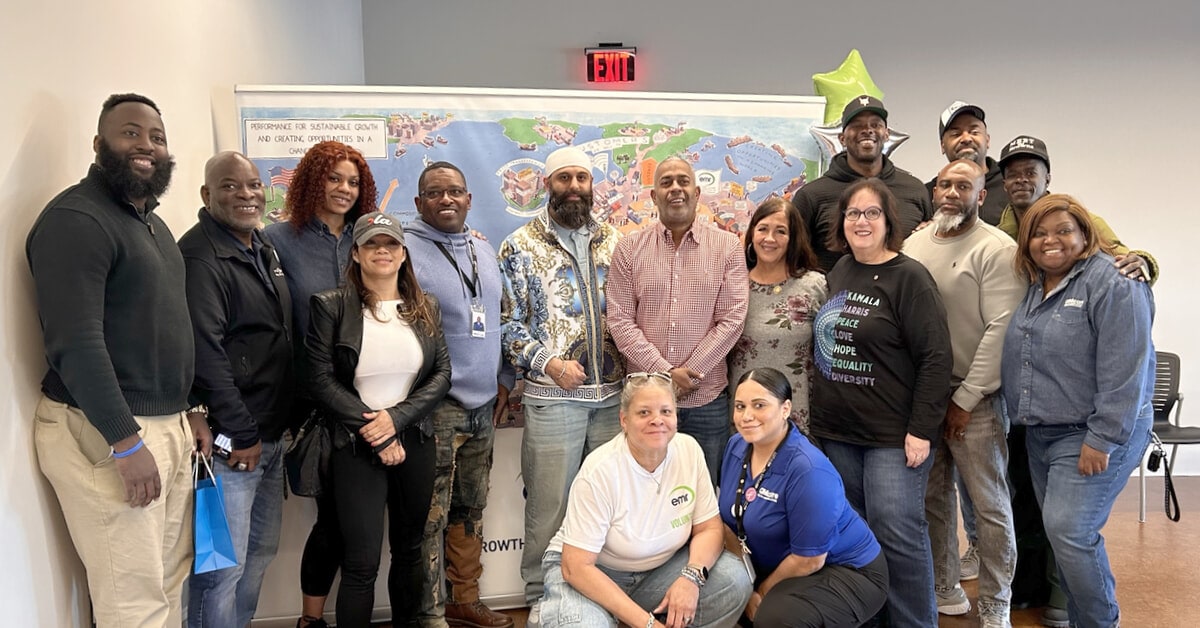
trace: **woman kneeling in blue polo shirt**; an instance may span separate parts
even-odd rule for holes
[[[786,376],[773,368],[758,368],[743,374],[736,386],[733,420],[738,433],[731,438],[725,450],[722,466],[719,504],[722,518],[734,543],[739,544],[756,588],[746,608],[746,617],[759,626],[858,626],[872,618],[885,603],[888,591],[887,563],[871,530],[846,499],[842,480],[828,459],[789,420],[792,391]]]

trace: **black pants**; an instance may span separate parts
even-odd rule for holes
[[[300,567],[300,579],[302,593],[307,596],[327,598],[342,560],[342,537],[331,483],[321,495],[316,498],[317,516],[304,547]]]
[[[882,550],[872,562],[859,569],[838,565],[826,565],[816,572],[807,576],[786,579],[776,584],[762,601],[756,615],[754,625],[773,628],[784,627],[856,627],[865,623],[883,607],[888,595],[888,566]]]
[[[402,625],[413,619],[418,611],[424,576],[424,562],[421,550],[424,531],[432,498],[436,453],[434,437],[423,437],[418,427],[409,427],[401,433],[400,442],[407,454],[404,462],[395,466],[385,466],[362,442],[334,451],[332,459],[334,489],[333,494],[343,544],[342,577],[336,604],[337,623],[340,628],[365,628],[370,625],[376,577],[380,566],[386,507],[391,558],[388,580],[393,625]]]

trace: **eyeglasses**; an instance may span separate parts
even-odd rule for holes
[[[624,382],[628,383],[637,380],[645,380],[651,378],[657,378],[668,382],[672,381],[670,374],[666,372],[637,372],[628,374],[627,375]]]
[[[466,196],[468,192],[466,189],[456,187],[442,190],[440,189],[427,189],[419,192],[419,194],[424,200],[431,201],[436,201],[441,199],[444,195],[448,195],[453,199],[460,199]]]
[[[873,221],[879,219],[883,214],[882,209],[875,207],[871,207],[864,210],[856,209],[849,209],[844,212],[845,221],[856,222],[859,218],[864,217],[869,221]]]

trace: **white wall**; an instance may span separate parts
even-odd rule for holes
[[[237,83],[361,84],[363,75],[360,3],[313,0],[179,0],[151,2],[44,0],[37,2],[6,2],[0,28],[0,85],[5,86],[0,111],[0,213],[6,226],[0,234],[0,291],[3,315],[0,345],[7,367],[0,372],[0,536],[4,541],[0,571],[0,604],[7,624],[23,626],[78,626],[88,616],[81,569],[69,539],[54,493],[38,471],[33,451],[32,416],[45,363],[24,250],[25,237],[37,213],[58,191],[83,177],[93,157],[91,146],[100,105],[111,92],[137,91],[155,99],[163,111],[170,148],[179,163],[172,187],[160,210],[177,237],[195,222],[204,161],[214,153],[214,137],[221,136],[221,148],[236,148],[232,88]],[[71,243],[63,242],[63,254],[70,255]]]
[[[1195,207],[1196,109],[1200,96],[1200,4],[1192,0],[1151,0],[1113,3],[929,0],[813,3],[776,0],[746,2],[610,0],[591,4],[546,1],[394,3],[387,0],[363,0],[365,75],[369,84],[587,89],[581,48],[615,40],[638,47],[637,80],[630,90],[812,95],[811,75],[836,69],[852,47],[859,49],[891,112],[891,126],[913,137],[894,154],[897,163],[926,181],[944,164],[935,128],[940,112],[956,98],[978,103],[987,111],[994,158],[1010,138],[1027,132],[1049,143],[1054,191],[1075,194],[1088,208],[1105,217],[1127,244],[1153,252],[1164,270],[1155,290],[1158,312],[1154,338],[1159,349],[1181,353],[1192,425],[1200,422],[1200,336],[1191,326],[1200,298],[1192,267],[1200,211]],[[1181,450],[1180,472],[1200,473],[1200,451]]]

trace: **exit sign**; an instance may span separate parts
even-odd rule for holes
[[[603,46],[596,48],[585,48],[588,82],[604,83],[615,82],[633,82],[635,74],[636,47]]]

